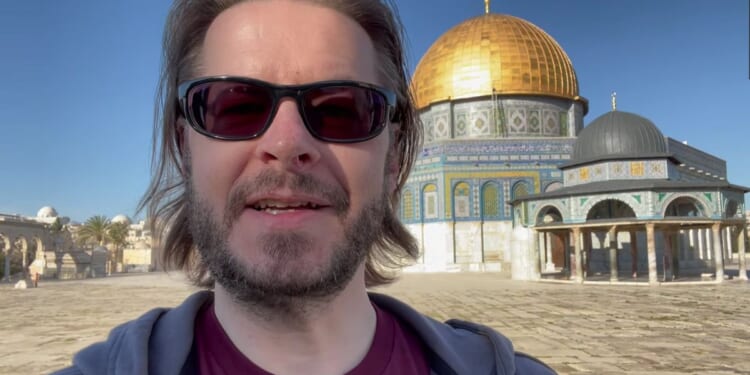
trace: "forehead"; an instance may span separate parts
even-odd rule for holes
[[[291,84],[333,79],[352,79],[378,84],[375,63],[375,51],[369,36],[356,21],[333,9],[303,1],[282,0],[244,1],[220,13],[211,24],[204,40],[199,60],[198,75],[234,75],[245,76],[283,84]]]

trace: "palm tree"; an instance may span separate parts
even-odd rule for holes
[[[123,222],[110,223],[107,230],[107,234],[109,239],[109,243],[114,246],[114,257],[113,257],[116,262],[122,262],[122,249],[128,245],[127,239],[128,235],[129,227],[127,223]]]
[[[61,221],[59,217],[58,216],[55,220],[51,225],[49,229],[54,234],[59,234],[64,228],[64,226]]]
[[[78,242],[81,244],[85,244],[94,242],[99,246],[104,246],[105,242],[110,241],[108,230],[110,223],[109,219],[102,215],[96,215],[88,219],[78,231]]]

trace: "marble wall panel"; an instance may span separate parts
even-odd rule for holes
[[[482,241],[481,232],[482,230],[480,222],[457,222],[455,225],[455,242],[456,246],[455,253],[456,263],[478,263],[482,262]]]
[[[423,230],[424,264],[431,269],[436,269],[445,268],[446,265],[453,264],[453,245],[454,241],[453,236],[453,224],[449,222],[423,223]]]

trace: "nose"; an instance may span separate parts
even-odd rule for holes
[[[305,126],[302,118],[294,100],[286,99],[281,101],[270,126],[257,140],[256,155],[262,162],[268,164],[277,163],[284,167],[300,172],[311,167],[320,159],[319,142],[309,132]]]

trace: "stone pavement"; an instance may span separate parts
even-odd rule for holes
[[[496,328],[512,339],[517,349],[535,355],[563,374],[750,374],[750,282],[731,281],[720,285],[680,285],[659,287],[555,284],[511,281],[494,274],[407,274],[397,284],[377,290],[395,296],[438,319],[460,318],[484,323]],[[91,343],[102,340],[114,325],[136,317],[152,307],[175,305],[193,291],[178,275],[155,274],[118,276],[94,280],[57,282],[43,281],[38,289],[15,290],[7,285],[0,286],[0,374],[25,374],[46,373],[69,363],[73,353]]]

